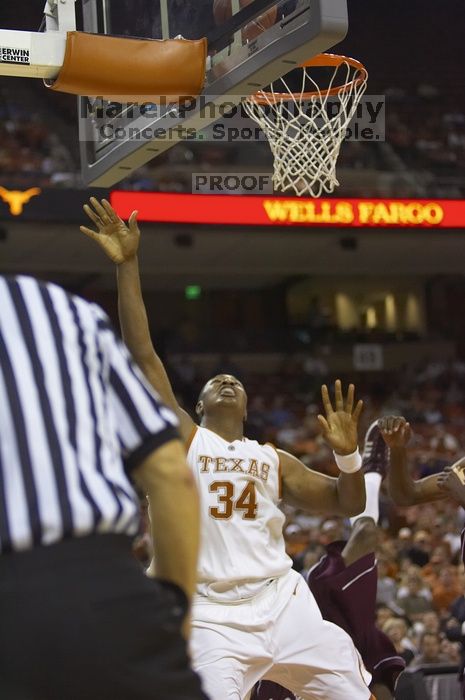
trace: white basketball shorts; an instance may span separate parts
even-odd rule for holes
[[[288,574],[272,581],[265,589],[252,598],[232,603],[221,603],[207,599],[195,603],[193,607],[191,650],[193,667],[200,674],[205,692],[213,700],[244,700],[257,681],[264,678],[277,682],[305,700],[369,700],[372,696],[368,686],[371,679],[350,637],[339,627],[323,619],[313,596],[303,578],[292,569]]]

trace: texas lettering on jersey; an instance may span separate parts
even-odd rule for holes
[[[270,465],[253,458],[240,458],[216,457],[205,455],[198,455],[197,462],[200,474],[225,473],[230,473],[237,472],[258,478],[265,482],[267,481],[270,470]]]

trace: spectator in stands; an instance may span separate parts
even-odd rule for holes
[[[392,609],[384,604],[377,604],[376,611],[376,625],[379,629],[383,629],[384,625],[389,619],[393,618],[393,613]]]
[[[457,666],[461,666],[462,662],[462,645],[458,642],[450,641],[446,636],[441,638],[440,645],[440,651],[443,656],[447,659],[447,663],[453,664]]]
[[[405,583],[405,592],[399,592],[396,602],[402,609],[407,616],[412,620],[418,619],[421,614],[427,611],[431,610],[431,603],[427,596],[425,589],[425,585],[421,576],[418,572],[415,567],[411,567],[407,575]]]
[[[423,627],[423,632],[426,632],[434,634],[439,634],[441,626],[440,621],[438,615],[435,611],[431,610],[423,614],[421,618],[421,622]]]
[[[451,567],[450,555],[451,557],[450,548],[446,543],[442,543],[434,548],[431,555],[429,563],[423,567],[422,572],[423,579],[431,586],[435,585],[438,581],[440,575],[443,570],[452,568]]]
[[[414,535],[412,548],[407,551],[408,559],[414,564],[420,567],[424,566],[429,562],[431,547],[431,535],[425,530],[419,530]]]
[[[388,573],[389,567],[387,560],[382,556],[377,556],[378,570],[377,603],[383,603],[386,605],[390,605],[395,602],[395,600],[397,593],[397,587],[396,583]]]
[[[268,414],[269,423],[276,428],[281,428],[292,419],[292,414],[289,409],[283,395],[275,396],[271,410]]]
[[[440,614],[447,614],[447,612],[453,602],[462,593],[458,578],[455,570],[445,567],[439,574],[437,581],[432,584],[432,601],[434,609]]]
[[[422,636],[420,643],[420,651],[414,658],[411,665],[412,669],[414,667],[432,664],[448,663],[450,659],[441,652],[439,635],[429,632],[425,632]]]
[[[462,591],[460,595],[455,599],[450,607],[450,613],[452,617],[451,619],[461,625],[465,623],[465,591]],[[465,627],[464,630],[465,633]]]
[[[409,665],[413,659],[415,654],[413,645],[408,638],[408,627],[404,618],[395,617],[391,617],[383,624],[382,631],[387,635],[394,645],[397,653],[404,659],[407,665]]]

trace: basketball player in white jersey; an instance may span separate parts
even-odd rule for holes
[[[178,414],[190,464],[199,487],[202,513],[202,544],[198,567],[198,588],[192,611],[191,649],[194,669],[201,675],[205,690],[212,700],[242,700],[248,696],[255,683],[265,676],[287,688],[305,700],[368,700],[372,697],[368,685],[371,679],[351,639],[341,628],[324,620],[306,583],[291,567],[292,562],[286,554],[283,536],[284,516],[278,506],[280,499],[312,512],[348,516],[359,514],[365,507],[365,486],[357,444],[357,422],[363,405],[360,401],[354,406],[354,388],[351,384],[344,401],[340,381],[336,382],[334,411],[326,387],[321,390],[326,416],[318,416],[326,440],[333,449],[341,473],[337,479],[314,472],[293,456],[270,445],[261,445],[244,437],[243,427],[246,417],[247,397],[241,382],[231,375],[221,374],[210,379],[202,389],[196,408],[201,427],[178,405],[165,370],[152,345],[140,287],[137,258],[139,234],[134,211],[126,227],[105,199],[100,203],[93,198],[84,210],[97,227],[97,232],[85,227],[80,229],[99,243],[106,253],[118,266],[119,313],[124,338],[148,378],[164,400]]]

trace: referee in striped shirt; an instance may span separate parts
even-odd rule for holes
[[[11,700],[205,700],[198,678],[190,668],[182,629],[194,587],[198,540],[198,499],[177,432],[175,415],[162,405],[116,336],[100,308],[64,292],[61,288],[26,277],[0,277],[0,699]],[[140,523],[138,502],[130,477],[149,495],[158,579],[146,578],[131,554],[131,543]]]

